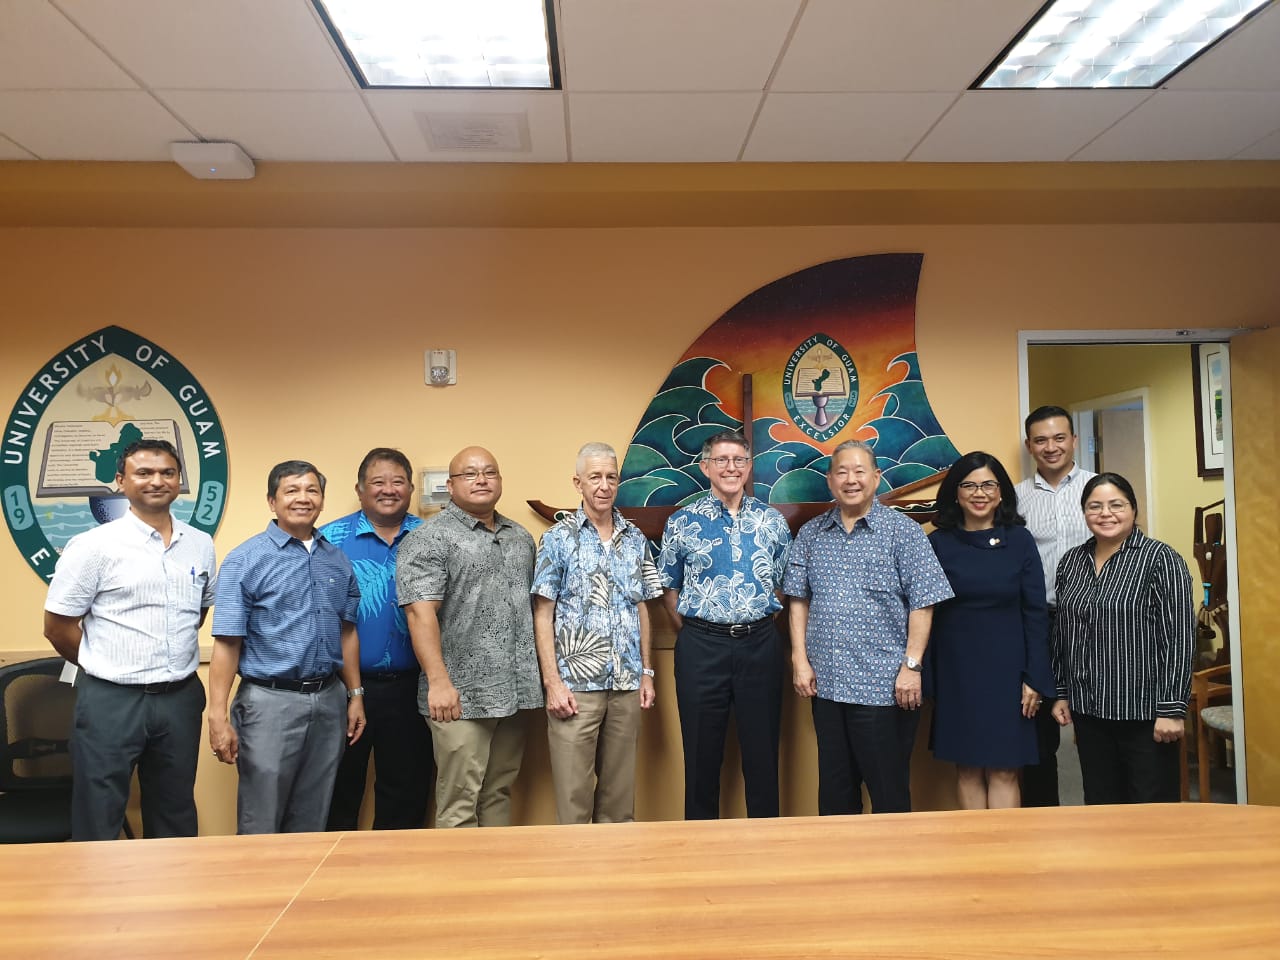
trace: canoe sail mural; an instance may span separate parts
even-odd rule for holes
[[[825,476],[833,447],[847,438],[871,442],[883,475],[879,492],[882,496],[926,484],[960,456],[930,408],[915,347],[915,299],[922,254],[881,254],[842,259],[817,265],[772,282],[744,298],[707,329],[685,352],[644,412],[625,455],[617,504],[622,507],[675,507],[702,495],[709,486],[697,463],[704,440],[725,429],[743,429],[745,376],[750,375],[754,494],[774,504],[830,502]]]

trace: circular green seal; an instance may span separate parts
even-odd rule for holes
[[[127,444],[144,437],[168,440],[179,450],[183,470],[180,494],[171,509],[176,517],[212,535],[221,521],[227,498],[228,458],[224,429],[203,387],[183,364],[160,346],[123,328],[109,325],[72,344],[50,359],[23,389],[4,425],[0,451],[0,490],[6,522],[15,543],[32,569],[46,581],[51,578],[59,555],[72,536],[122,515],[128,506],[114,484],[118,455]]]
[[[784,402],[794,424],[807,435],[819,441],[825,441],[835,436],[850,420],[856,408],[859,394],[857,372],[852,359],[842,345],[826,334],[816,332],[798,345],[789,357],[783,373],[782,388]]]

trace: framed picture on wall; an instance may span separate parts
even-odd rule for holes
[[[1192,344],[1192,353],[1196,441],[1198,476],[1222,478],[1224,472],[1225,452],[1223,428],[1223,378],[1226,355],[1222,344]]]

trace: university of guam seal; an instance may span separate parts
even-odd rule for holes
[[[850,420],[856,408],[858,399],[858,380],[856,368],[849,354],[836,340],[822,333],[814,333],[792,351],[783,373],[782,388],[785,406],[794,424],[807,435],[821,442],[834,437]]]
[[[227,497],[228,462],[224,430],[203,387],[185,367],[160,346],[122,328],[111,326],[97,331],[59,352],[27,383],[5,423],[0,448],[0,490],[6,523],[16,544],[30,566],[45,580],[51,579],[58,556],[72,536],[123,514],[128,504],[115,488],[116,463],[121,449],[142,437],[169,440],[178,450],[184,464],[180,494],[171,509],[178,518],[212,535],[220,524]]]

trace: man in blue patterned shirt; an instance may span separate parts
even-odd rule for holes
[[[783,590],[789,596],[794,688],[799,696],[812,699],[819,765],[819,811],[820,815],[861,813],[861,782],[865,779],[874,812],[907,812],[911,808],[909,773],[921,702],[921,663],[928,641],[933,605],[954,595],[929,542],[915,521],[876,502],[880,475],[871,446],[852,439],[838,445],[831,458],[827,479],[837,505],[803,525],[790,552]]]
[[[357,742],[365,728],[356,616],[360,594],[349,559],[314,530],[323,505],[325,479],[311,463],[294,460],[275,465],[268,476],[267,500],[277,519],[228,554],[216,589],[213,631],[215,642],[209,669],[208,723],[211,747],[220,761],[238,766],[237,824],[239,833],[316,832],[325,828],[336,772],[345,743]],[[237,671],[242,676],[228,720],[228,696]]]
[[[414,490],[412,465],[401,451],[380,446],[369,451],[360,464],[355,489],[361,509],[324,525],[320,534],[343,551],[352,562],[361,593],[357,624],[360,646],[361,677],[368,728],[364,736],[345,750],[338,771],[328,821],[328,830],[356,830],[371,753],[375,762],[373,829],[403,829],[424,827],[432,772],[430,729],[416,707],[420,669],[411,643],[405,617],[397,602],[394,567],[403,536],[423,522],[409,511]]]
[[[645,601],[663,595],[645,536],[614,508],[619,482],[617,454],[607,443],[588,443],[579,450],[573,483],[583,498],[581,507],[545,532],[539,547],[532,586],[535,635],[546,698],[549,749],[559,823],[626,822],[634,820],[635,768],[640,712],[655,703],[654,671],[651,666],[649,617]]]
[[[675,681],[684,750],[686,819],[716,819],[720,813],[720,776],[729,713],[732,708],[738,730],[748,815],[754,818],[779,814],[778,765],[783,664],[773,617],[781,608],[779,594],[791,537],[785,518],[776,510],[745,493],[752,461],[745,436],[728,430],[708,438],[702,449],[701,468],[710,483],[710,493],[674,513],[666,524],[658,567],[664,590],[664,603],[676,628]]]

